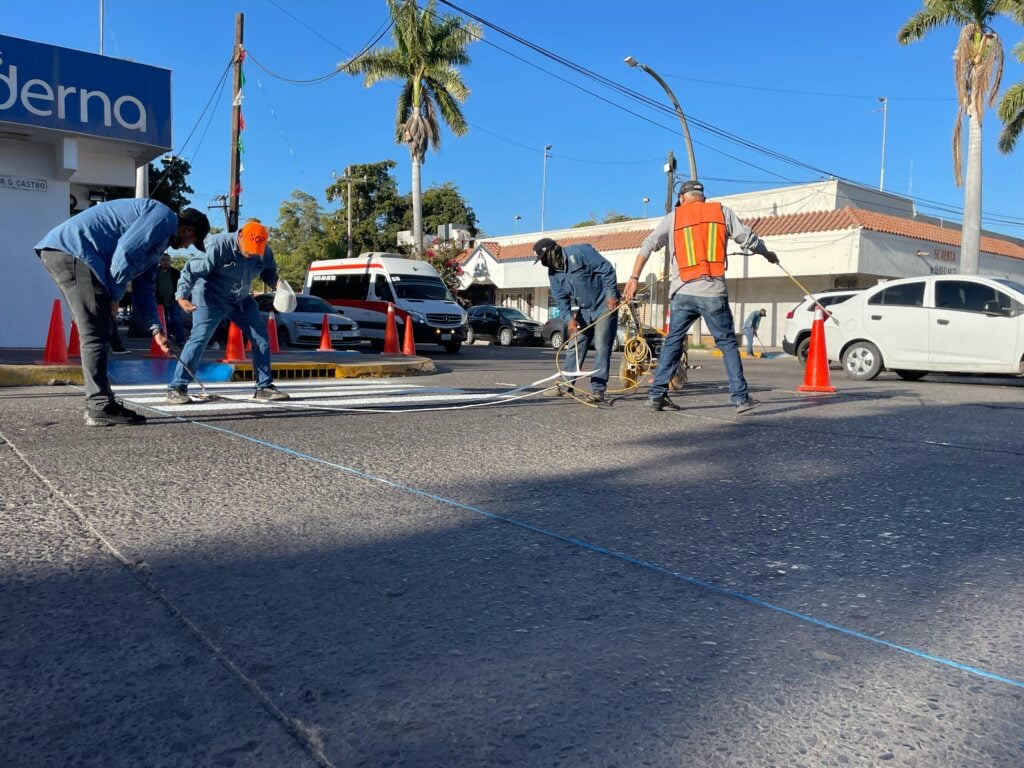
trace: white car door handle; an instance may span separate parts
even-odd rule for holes
[[[947,319],[938,319],[937,322],[940,325],[948,325],[950,321]]]

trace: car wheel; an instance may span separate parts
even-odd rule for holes
[[[882,359],[879,349],[873,344],[866,341],[857,341],[850,345],[844,353],[842,363],[847,375],[851,378],[865,381],[875,379],[882,370]]]
[[[795,353],[802,365],[806,365],[809,351],[810,341],[810,336],[808,335],[803,338],[796,346]]]
[[[475,340],[475,332],[471,326],[467,328],[466,335],[465,344],[470,345],[474,344]]]
[[[564,341],[563,333],[559,331],[554,331],[550,338],[550,344],[552,348],[557,349],[561,347]]]
[[[290,346],[291,342],[289,332],[285,327],[280,326],[277,333],[278,339],[278,344],[280,348],[284,348]]]
[[[910,370],[898,369],[894,372],[902,379],[908,381],[915,381],[919,380],[928,374],[928,371]]]
[[[371,345],[374,350],[379,352],[384,349],[384,343],[383,339],[371,338],[370,341]]]
[[[462,345],[462,342],[452,342],[444,344],[444,348],[449,354],[454,354],[458,353]]]
[[[500,346],[511,346],[513,339],[513,334],[511,328],[502,328],[499,332],[498,339]]]

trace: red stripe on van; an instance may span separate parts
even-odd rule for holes
[[[330,266],[318,266],[310,265],[309,270],[312,271],[326,271],[375,268],[382,269],[382,265],[374,263],[367,264],[359,263],[361,264]]]

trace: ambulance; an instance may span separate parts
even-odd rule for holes
[[[457,353],[466,338],[467,314],[453,297],[438,273],[430,263],[391,253],[370,252],[351,258],[314,261],[310,266],[305,280],[305,293],[320,297],[332,304],[344,308],[344,314],[357,322],[365,338],[377,349],[383,348],[388,301],[407,313],[413,322],[415,344],[438,344],[450,353]],[[399,312],[395,315],[400,344],[404,336],[404,321]]]

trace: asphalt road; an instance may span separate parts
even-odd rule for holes
[[[747,361],[747,376],[762,407],[741,417],[731,413],[721,359],[697,356],[679,413],[652,413],[635,394],[602,411],[557,398],[535,397],[459,410],[276,408],[154,418],[143,428],[88,429],[82,425],[80,392],[47,387],[0,390],[0,760],[3,766],[860,766],[1019,766],[1024,764],[1024,490],[1021,479],[1024,380],[932,377],[911,384],[888,374],[857,384],[833,369],[834,397],[797,396],[802,373],[792,358]],[[474,345],[456,356],[436,355],[439,373],[401,382],[437,391],[498,392],[553,373],[551,351]]]

